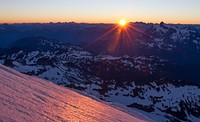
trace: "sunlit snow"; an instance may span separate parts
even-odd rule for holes
[[[132,116],[117,109],[111,107],[104,103],[99,101],[95,101],[95,100],[79,94],[66,88],[61,87],[54,84],[50,82],[46,81],[19,73],[18,72],[0,65],[0,111],[0,121],[38,121],[36,122],[43,121],[56,121],[79,122],[87,122],[91,121],[106,122],[139,122],[144,120]]]

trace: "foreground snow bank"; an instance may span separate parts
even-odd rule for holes
[[[92,121],[105,122],[141,122],[146,120],[140,119],[118,110],[107,105],[103,103],[92,99],[65,88],[56,85],[50,82],[45,81],[37,78],[25,75],[4,66],[0,65],[0,121],[43,121],[56,121],[79,122],[77,121],[86,122]]]

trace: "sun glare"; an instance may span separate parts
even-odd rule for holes
[[[119,23],[119,25],[123,27],[124,26],[127,24],[126,20],[120,20]]]

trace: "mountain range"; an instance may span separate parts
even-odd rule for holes
[[[0,58],[0,63],[28,75],[34,76],[51,81],[59,85],[70,88],[76,89],[85,94],[93,95],[102,100],[109,102],[115,102],[120,103],[141,113],[156,121],[199,121],[200,115],[200,81],[199,83],[200,75],[200,25],[175,25],[162,23],[158,24],[130,23],[130,29],[121,29],[111,24],[87,24],[65,23],[50,24],[10,25],[1,25],[2,30],[5,34],[0,35],[1,38],[11,35],[8,39],[16,37],[16,41],[8,41],[8,46],[2,46]],[[18,31],[21,29],[20,33],[24,33],[24,36],[28,31],[32,32],[26,37],[18,38],[19,35],[13,36],[11,31]],[[61,39],[60,35],[55,36],[59,31],[64,39],[72,39],[75,41],[66,41]],[[39,34],[38,28],[43,32]],[[48,32],[47,37],[44,33]],[[12,30],[8,31],[6,27]],[[2,44],[7,41],[1,41]],[[116,41],[116,36],[119,36]],[[47,32],[43,29],[49,30]]]

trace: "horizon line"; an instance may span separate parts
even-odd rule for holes
[[[68,24],[72,23],[77,24],[119,24],[115,22],[79,22],[71,21],[61,22],[57,21],[57,22],[50,21],[48,22],[0,22],[1,26],[3,24],[12,24],[10,25],[15,24]],[[174,24],[189,25],[200,25],[200,23],[167,23],[163,21],[159,22],[159,23],[157,22],[150,22],[136,21],[135,22],[131,21],[127,23],[137,23],[152,24],[160,24],[162,22],[164,22],[164,24]]]

